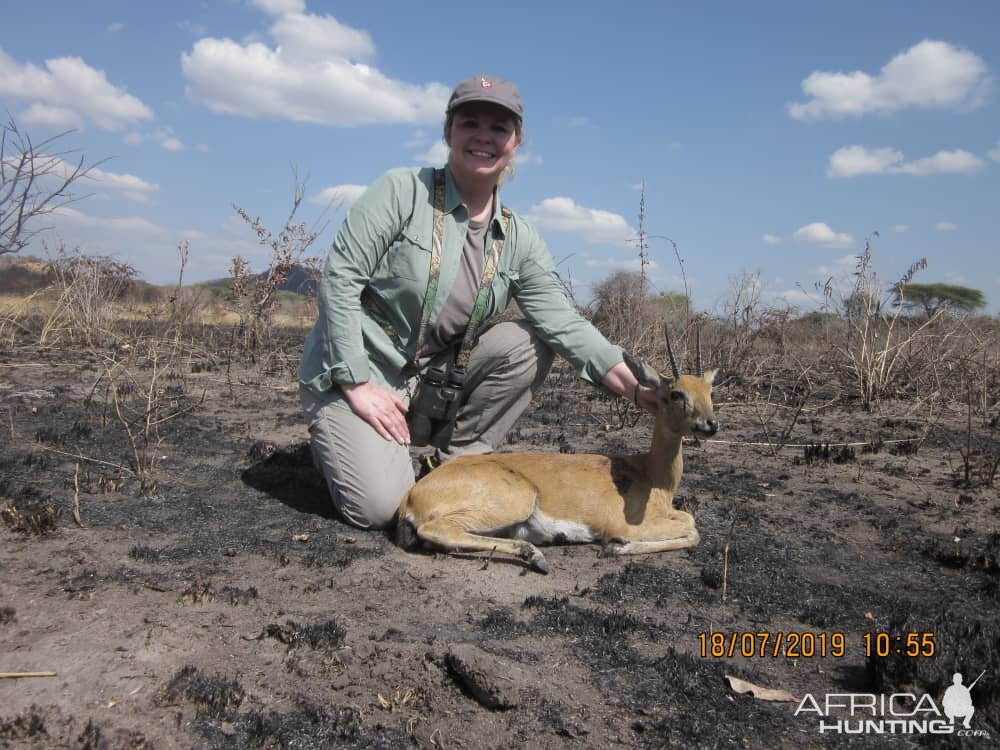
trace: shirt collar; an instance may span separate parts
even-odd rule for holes
[[[446,182],[445,201],[444,212],[449,214],[464,203],[455,182],[449,166],[446,163],[445,168]],[[499,187],[494,187],[493,215],[490,222],[494,235],[504,236],[503,223],[500,219],[503,206],[500,200]]]

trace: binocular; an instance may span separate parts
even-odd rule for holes
[[[431,367],[420,381],[409,408],[407,419],[412,445],[421,446],[431,445],[443,449],[447,448],[452,434],[466,375],[465,369],[456,366],[449,370],[443,366]]]

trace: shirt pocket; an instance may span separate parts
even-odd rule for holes
[[[428,279],[431,256],[430,237],[425,238],[418,234],[404,231],[399,238],[388,250],[388,270],[390,278],[401,278],[416,281]]]
[[[491,287],[491,303],[488,310],[490,316],[504,312],[517,288],[519,283],[519,275],[517,271],[513,271],[498,269],[494,277]]]

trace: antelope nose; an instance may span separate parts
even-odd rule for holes
[[[713,418],[713,419],[706,420],[706,432],[710,435],[715,435],[719,428],[719,421]]]

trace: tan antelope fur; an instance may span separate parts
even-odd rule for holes
[[[613,554],[639,554],[681,549],[697,545],[699,537],[692,514],[673,508],[673,500],[683,472],[682,437],[689,434],[708,438],[718,430],[712,403],[712,385],[716,371],[702,372],[699,340],[696,375],[680,375],[667,337],[672,374],[662,374],[626,355],[625,362],[642,385],[658,389],[659,407],[649,453],[616,457],[596,454],[504,453],[460,457],[446,463],[425,476],[403,498],[398,515],[397,544],[408,549],[419,541],[447,551],[501,553],[523,560],[538,572],[549,572],[545,558],[535,545],[600,542]]]

